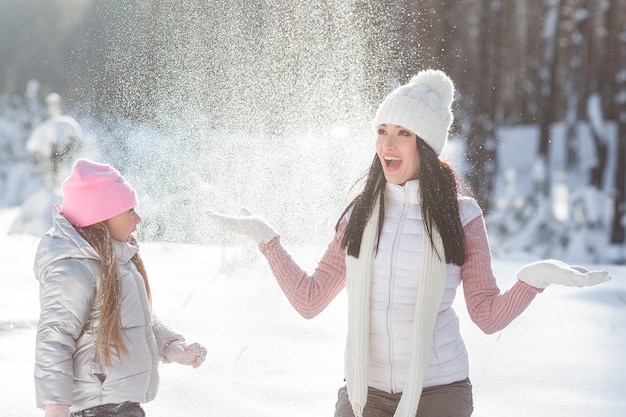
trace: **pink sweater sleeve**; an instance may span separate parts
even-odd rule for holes
[[[329,304],[345,286],[345,279],[346,265],[345,261],[346,253],[341,247],[341,242],[345,227],[345,221],[340,227],[317,266],[313,274],[309,275],[298,266],[280,243],[280,238],[276,237],[266,244],[260,244],[259,249],[268,261],[270,267],[281,288],[294,308],[304,317],[308,319],[313,318],[326,308]]]
[[[461,271],[465,298],[468,311],[471,318],[482,331],[488,334],[494,333],[504,328],[525,310],[538,293],[543,291],[518,280],[510,289],[501,294],[491,267],[491,256],[485,224],[482,216],[478,216],[467,224],[464,228],[466,251],[466,259]]]

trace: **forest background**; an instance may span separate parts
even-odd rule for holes
[[[204,209],[231,210],[238,205],[252,205],[292,239],[310,243],[320,236],[325,242],[348,199],[340,199],[372,157],[370,123],[377,104],[393,88],[408,81],[419,69],[440,68],[456,82],[456,95],[451,158],[485,210],[495,250],[525,250],[543,256],[584,256],[587,261],[625,263],[626,253],[626,0],[427,0],[423,1],[297,0],[115,0],[0,0],[0,207],[16,207],[24,203],[38,186],[25,180],[42,174],[24,144],[35,127],[46,118],[44,99],[53,91],[62,95],[64,111],[77,119],[83,130],[83,153],[119,166],[143,194],[144,226],[141,231],[143,239],[215,243],[214,233],[201,221],[190,221]],[[527,141],[533,164],[516,166],[512,142]]]

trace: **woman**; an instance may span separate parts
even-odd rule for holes
[[[43,237],[38,247],[35,262],[35,273],[40,285],[41,312],[37,330],[35,368],[36,405],[45,410],[45,417],[141,417],[146,414],[139,404],[155,399],[159,383],[158,364],[160,360],[198,367],[206,358],[206,349],[197,343],[187,345],[183,336],[166,327],[152,312],[150,288],[146,271],[133,234],[142,219],[134,208],[138,204],[135,192],[114,167],[80,158],[75,164],[70,175],[62,184],[63,202],[53,220],[53,226]]]
[[[335,236],[314,273],[310,276],[300,269],[281,245],[278,234],[260,217],[247,212],[237,217],[209,213],[209,217],[226,229],[250,236],[258,243],[282,289],[294,307],[305,317],[313,317],[324,309],[345,285],[348,295],[348,334],[345,358],[346,385],[339,390],[335,417],[446,417],[471,416],[473,407],[467,351],[460,334],[458,318],[452,307],[457,287],[462,283],[470,318],[487,334],[501,330],[517,317],[546,286],[552,283],[581,286],[599,283],[611,279],[606,272],[591,272],[552,260],[526,265],[518,274],[518,281],[505,293],[500,292],[491,268],[490,250],[482,212],[474,199],[460,195],[457,176],[450,165],[438,158],[446,143],[452,119],[451,107],[454,90],[452,81],[441,71],[422,71],[408,83],[389,94],[379,107],[372,124],[377,134],[376,155],[369,169],[363,190],[348,206],[338,222]]]

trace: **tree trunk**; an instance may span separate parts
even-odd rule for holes
[[[612,62],[614,65],[615,82],[614,95],[612,106],[615,113],[615,119],[618,123],[617,154],[617,166],[615,174],[615,189],[614,214],[611,237],[611,243],[616,244],[623,244],[626,240],[625,226],[622,220],[626,219],[626,101],[622,98],[626,93],[626,78],[620,75],[620,69],[626,68],[626,23],[623,19],[619,19],[619,16],[623,16],[626,12],[624,5],[620,9],[620,3],[616,2],[611,2],[610,13],[610,22],[615,25],[616,32],[615,41],[615,58]]]
[[[481,47],[478,61],[480,68],[475,95],[475,112],[472,121],[472,127],[468,137],[467,152],[467,158],[471,165],[471,171],[468,175],[468,184],[481,203],[485,212],[489,211],[494,178],[496,147],[494,124],[496,104],[496,99],[498,92],[497,78],[494,74],[498,69],[499,64],[498,47],[498,26],[495,22],[500,18],[498,11],[493,9],[491,0],[482,0],[482,21],[479,38]]]
[[[558,65],[558,43],[559,25],[561,13],[561,0],[545,0],[546,10],[543,30],[544,42],[544,52],[542,65],[540,69],[540,77],[541,81],[540,94],[541,98],[540,131],[539,157],[546,166],[544,168],[545,176],[542,180],[541,192],[546,196],[550,194],[550,182],[548,165],[549,161],[550,135],[550,126],[554,123],[557,103],[557,85],[556,80]]]

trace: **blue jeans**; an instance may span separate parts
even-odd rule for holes
[[[71,417],[145,417],[145,412],[138,403],[127,401],[120,404],[106,404],[93,407],[71,414]]]

